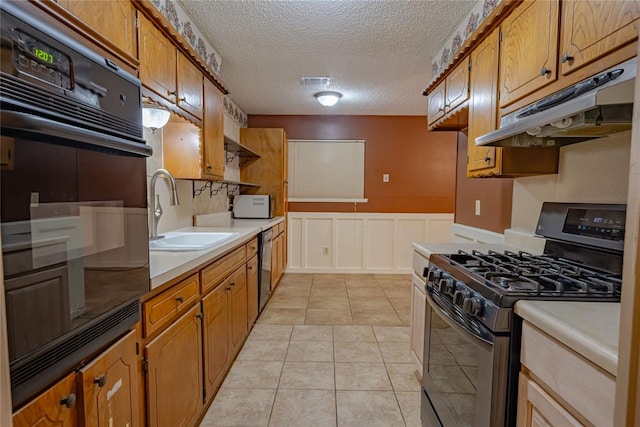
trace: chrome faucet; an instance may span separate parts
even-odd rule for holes
[[[163,177],[169,187],[170,193],[170,205],[174,206],[179,204],[176,182],[170,172],[161,168],[155,171],[152,176],[150,182],[150,200],[151,222],[151,231],[150,240],[155,240],[159,238],[157,232],[158,223],[163,213],[158,194],[156,194],[155,185],[158,177]]]

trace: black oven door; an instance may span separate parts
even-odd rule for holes
[[[509,337],[495,335],[480,323],[466,315],[448,299],[441,298],[437,290],[427,287],[427,303],[426,307],[421,414],[423,426],[459,427],[464,426],[474,427],[505,426],[505,421],[508,373]]]
[[[132,326],[140,318],[139,297],[149,290],[148,240],[145,157],[149,149],[141,143],[137,152],[133,143],[123,145],[109,137],[94,138],[91,132],[70,132],[67,125],[50,123],[49,137],[39,118],[4,110],[1,137],[0,206],[4,281],[13,403],[15,407],[65,373],[77,367],[85,359]]]

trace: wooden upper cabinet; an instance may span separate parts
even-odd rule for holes
[[[455,109],[465,101],[469,99],[469,63],[467,59],[458,65],[446,78],[445,88],[446,86],[445,107],[447,112]]]
[[[500,106],[504,107],[547,85],[553,83],[557,78],[558,29],[559,25],[558,14],[559,0],[527,0],[520,4],[501,24],[500,71]]]
[[[562,2],[560,61],[561,73],[565,75],[608,54],[619,47],[635,40],[638,36],[633,24],[640,15],[640,3],[632,1],[623,1],[575,0]]]
[[[130,0],[92,1],[83,0],[64,0],[59,3],[74,15],[126,53],[133,57],[137,57],[136,32],[136,11]]]
[[[203,125],[204,163],[204,173],[214,177],[220,178],[224,177],[225,157],[224,146],[223,103],[223,95],[214,85],[210,80],[204,78],[204,121]]]
[[[136,332],[132,331],[113,345],[80,371],[83,394],[84,418],[86,426],[127,426],[134,427],[140,425],[138,386],[138,368],[136,352]]]
[[[203,101],[203,76],[199,69],[182,53],[178,53],[178,73],[177,86],[178,92],[177,105],[197,117],[202,119]]]
[[[428,122],[430,125],[445,115],[445,89],[446,83],[442,82],[436,87],[428,94],[428,108],[427,112],[428,118]]]
[[[72,373],[40,395],[34,400],[16,412],[13,416],[13,427],[20,427],[47,426],[64,427],[74,427],[79,426],[79,403],[77,393],[76,374]]]
[[[162,97],[174,103],[176,102],[177,60],[177,49],[167,37],[147,18],[140,14],[139,43],[140,75],[140,79],[144,85]]]
[[[202,348],[202,333],[200,308],[199,304],[191,309],[160,334],[145,347],[145,355],[148,365],[148,371],[146,375],[147,387],[147,401],[148,423],[150,427],[177,426],[192,426],[196,424],[200,416],[203,405]]]
[[[498,120],[498,101],[497,103],[499,52],[499,33],[497,29],[485,39],[471,54],[470,87],[470,100],[469,115],[467,175],[470,176],[495,174],[499,167],[496,161],[496,151],[501,152],[500,148],[479,146],[475,146],[475,138],[492,131],[496,129]]]

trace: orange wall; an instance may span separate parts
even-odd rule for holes
[[[355,212],[398,213],[447,213],[454,212],[456,172],[456,132],[427,132],[425,116],[297,116],[249,115],[249,127],[266,128],[273,127],[284,128],[289,139],[365,139],[365,197],[368,203],[289,203],[289,212]],[[383,173],[390,173],[390,183],[382,183]]]
[[[460,131],[458,143],[458,171],[456,201],[455,222],[466,225],[501,233],[511,225],[513,179],[505,178],[477,178],[471,179],[466,177],[467,136]],[[475,200],[480,200],[481,207],[479,216],[475,215]]]

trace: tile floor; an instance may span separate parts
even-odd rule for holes
[[[408,275],[368,275],[286,274],[254,327],[202,422],[199,427],[222,426],[283,426],[347,426],[419,427],[420,384],[416,374],[417,369],[410,356],[409,335],[411,282]]]

